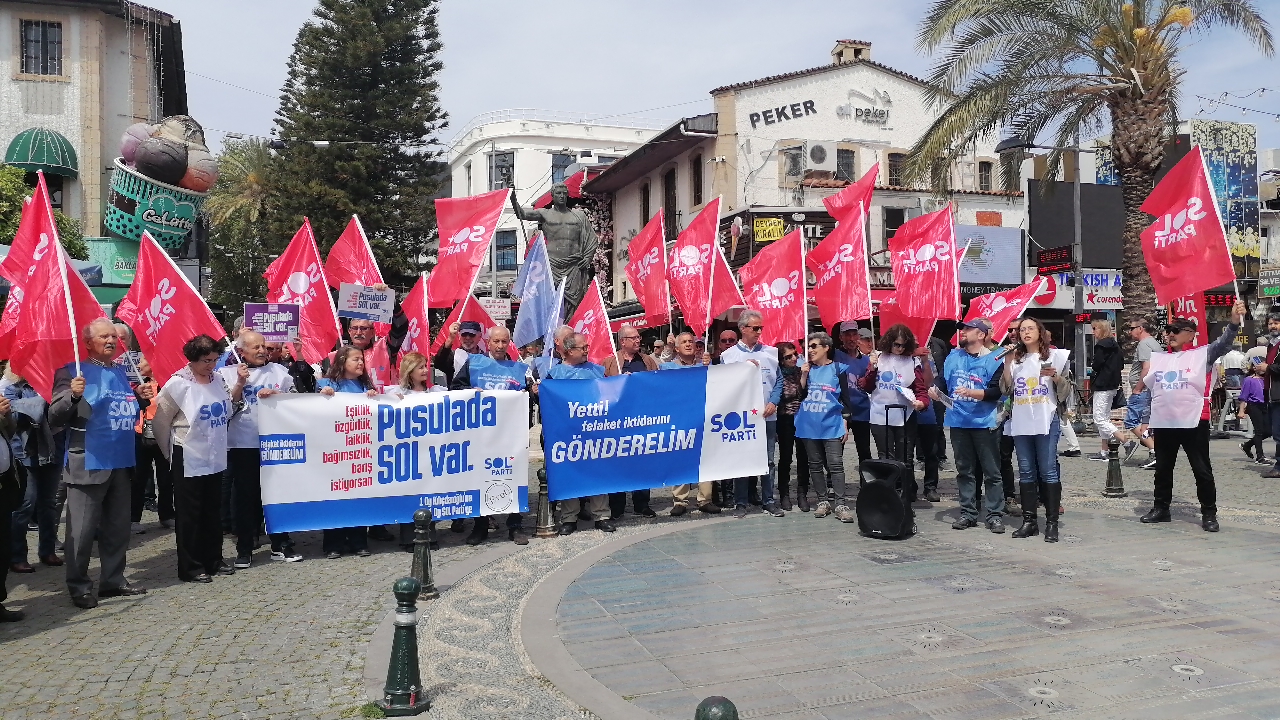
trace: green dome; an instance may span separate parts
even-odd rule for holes
[[[17,135],[9,145],[4,158],[5,164],[21,168],[29,172],[42,171],[48,174],[53,174],[73,178],[78,178],[78,162],[76,153],[71,143],[61,133],[45,128],[31,128]]]

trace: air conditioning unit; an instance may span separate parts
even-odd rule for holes
[[[805,170],[829,172],[834,175],[837,169],[837,143],[825,141],[812,141],[807,144],[806,163]]]

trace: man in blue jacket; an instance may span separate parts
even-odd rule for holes
[[[945,362],[943,374],[951,405],[945,414],[944,426],[950,429],[953,457],[956,468],[962,516],[952,527],[959,530],[977,526],[978,520],[976,471],[980,471],[985,483],[986,528],[995,533],[1003,533],[1004,496],[999,467],[999,430],[996,418],[1001,391],[999,385],[1002,368],[1001,358],[990,348],[991,324],[985,317],[962,322],[960,346],[949,354]],[[946,404],[943,394],[934,386],[929,391],[932,398]]]

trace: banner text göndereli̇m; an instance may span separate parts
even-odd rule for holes
[[[749,363],[639,373],[596,380],[546,380],[539,387],[543,423],[549,499],[555,500],[768,473],[763,392],[758,368]]]
[[[259,406],[262,498],[269,533],[408,522],[418,508],[430,509],[436,521],[528,510],[528,396],[518,391],[466,391],[408,395],[402,400],[389,394],[372,398],[357,394],[315,395],[281,395],[262,400]]]

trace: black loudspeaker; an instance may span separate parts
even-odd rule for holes
[[[899,486],[907,468],[903,462],[891,459],[870,459],[860,463],[860,471],[864,479],[855,502],[855,509],[860,531],[870,538],[899,539],[911,536],[914,525],[914,511],[904,498]]]

